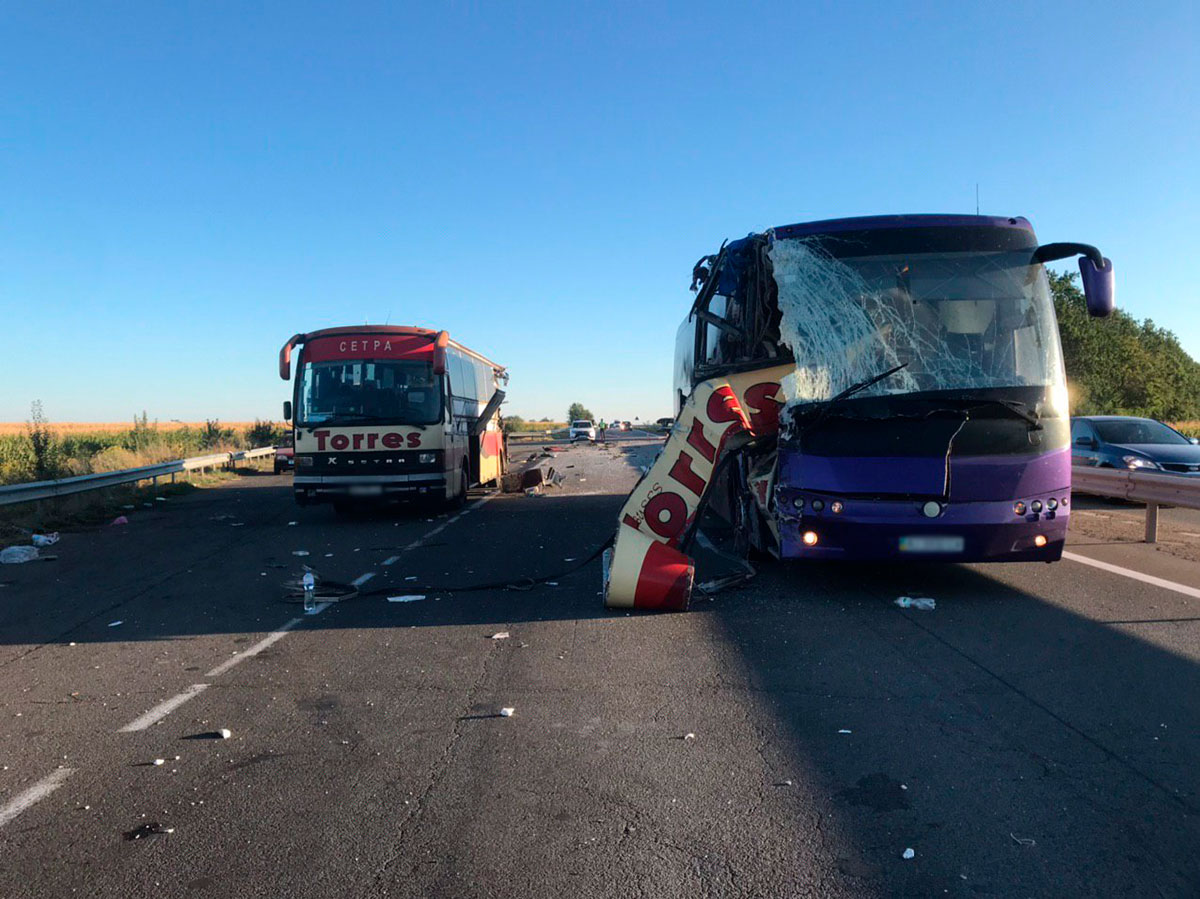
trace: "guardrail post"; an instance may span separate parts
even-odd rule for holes
[[[1157,537],[1158,515],[1159,504],[1155,502],[1148,502],[1146,506],[1145,533],[1145,542],[1149,544],[1155,544]]]

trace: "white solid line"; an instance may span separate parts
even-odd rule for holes
[[[57,789],[77,769],[71,768],[59,768],[16,796],[0,809],[0,827],[2,827],[30,807]]]
[[[231,657],[207,673],[206,677],[212,678],[220,676],[242,661],[259,653],[272,645],[284,636],[289,631],[301,622],[303,618],[294,618],[284,624],[253,646]],[[319,605],[317,610],[323,610],[323,606]]]
[[[389,566],[395,563],[400,558],[398,555],[394,555],[384,560],[381,564],[384,566]]]
[[[1079,554],[1063,551],[1063,558],[1089,565],[1106,571],[1186,595],[1195,598],[1200,598],[1200,589],[1188,586],[1101,561]]]
[[[364,584],[375,576],[375,572],[368,572],[351,581],[352,586],[358,587]]]
[[[146,729],[169,714],[187,701],[206,689],[210,685],[201,683],[193,685],[181,693],[157,705],[129,724],[119,729],[119,732],[134,732]]]

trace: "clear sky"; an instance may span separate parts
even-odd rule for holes
[[[692,299],[687,289],[692,263],[727,239],[783,223],[860,214],[974,211],[976,181],[984,214],[1026,214],[1042,239],[1093,242],[1115,261],[1120,306],[1175,331],[1191,354],[1200,356],[1197,249],[1200,233],[1200,31],[1196,3],[627,3],[61,3],[50,0],[0,7],[0,420],[23,420],[39,398],[51,420],[128,420],[140,409],[161,420],[276,418],[288,392],[276,373],[276,351],[292,332],[365,321],[436,326],[511,368],[509,414],[561,418],[574,399],[605,417],[669,415],[672,339]]]

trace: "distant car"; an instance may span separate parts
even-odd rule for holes
[[[576,420],[571,423],[569,430],[569,438],[572,442],[579,440],[586,439],[590,441],[595,441],[596,437],[596,430],[591,420]]]
[[[1165,424],[1152,419],[1121,416],[1085,416],[1071,419],[1071,439],[1072,461],[1074,465],[1135,470],[1149,470],[1200,477],[1200,440],[1186,436]]]
[[[619,423],[621,429],[626,431],[630,430],[632,426],[630,421],[623,421]]]
[[[293,470],[295,464],[293,443],[290,439],[287,443],[275,447],[274,466],[274,473],[278,474],[284,471]]]

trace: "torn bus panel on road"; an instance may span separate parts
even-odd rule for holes
[[[696,300],[676,339],[676,425],[661,457],[625,504],[606,580],[606,603],[616,606],[685,608],[694,572],[686,547],[705,505],[731,524],[740,546],[783,558],[979,561],[1058,560],[1065,540],[1070,484],[1067,396],[1058,334],[1043,263],[1079,253],[1091,313],[1102,316],[1112,309],[1112,265],[1094,248],[1083,244],[1038,244],[1028,220],[980,216],[886,216],[785,226],[732,242],[698,263],[692,274]]]

